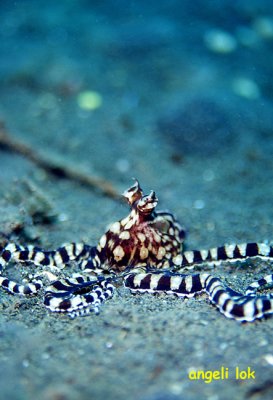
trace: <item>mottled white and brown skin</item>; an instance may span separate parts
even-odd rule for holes
[[[184,231],[171,213],[162,211],[155,211],[158,201],[153,191],[148,195],[144,195],[138,181],[123,194],[131,209],[129,215],[123,219],[112,224],[101,238],[96,248],[85,244],[68,244],[54,251],[47,251],[29,246],[21,246],[11,243],[0,249],[0,272],[2,273],[8,263],[12,260],[17,263],[31,263],[41,269],[26,284],[20,284],[0,275],[0,287],[13,294],[29,295],[36,294],[43,286],[42,277],[46,276],[52,283],[45,288],[45,306],[51,311],[65,313],[72,317],[89,314],[92,310],[97,313],[101,304],[112,296],[115,288],[114,284],[121,279],[133,294],[147,292],[153,293],[162,292],[183,297],[192,297],[199,293],[205,292],[213,304],[227,317],[242,321],[252,321],[273,313],[273,294],[256,295],[256,290],[273,283],[273,275],[268,275],[252,283],[243,294],[230,289],[218,278],[208,273],[185,274],[185,269],[191,269],[196,265],[211,263],[218,264],[224,261],[243,261],[249,258],[258,257],[264,259],[273,259],[273,247],[265,243],[248,243],[227,245],[207,250],[183,251]],[[64,268],[73,262],[79,266],[81,273],[69,278],[58,278]]]
[[[184,231],[173,215],[167,212],[155,212],[158,201],[153,190],[149,195],[144,196],[137,180],[135,185],[123,193],[131,208],[131,212],[128,216],[121,220],[112,224],[107,232],[101,237],[97,249],[102,263],[111,270],[117,272],[121,272],[128,268],[146,266],[156,269],[169,266],[168,261],[172,258],[181,253],[184,236]]]

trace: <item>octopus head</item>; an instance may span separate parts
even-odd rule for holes
[[[119,271],[142,266],[156,268],[168,267],[169,260],[181,252],[184,235],[184,231],[174,217],[170,212],[155,211],[158,201],[154,191],[148,195],[144,195],[137,179],[134,184],[128,189],[123,194],[131,208],[130,214],[123,219],[112,224],[109,229],[102,237],[97,248],[101,259],[106,267],[112,270]]]

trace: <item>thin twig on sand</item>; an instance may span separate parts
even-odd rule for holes
[[[10,136],[2,122],[0,125],[0,148],[19,154],[32,162],[39,167],[43,169],[47,172],[58,178],[64,178],[69,179],[96,190],[109,197],[115,199],[121,199],[119,192],[113,187],[112,183],[102,178],[95,177],[87,173],[78,170],[76,166],[74,167],[62,164],[40,154],[30,146]]]

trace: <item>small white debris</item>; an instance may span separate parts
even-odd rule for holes
[[[205,33],[204,40],[205,43],[208,49],[214,52],[225,54],[233,52],[237,47],[237,42],[234,36],[225,31],[216,29],[211,29]]]
[[[183,390],[183,385],[180,383],[173,383],[169,385],[169,389],[172,394],[177,395],[181,394]]]
[[[194,201],[193,206],[194,208],[199,210],[204,208],[205,206],[205,202],[203,200],[199,199],[198,199]]]
[[[50,358],[50,354],[46,353],[42,353],[41,356],[42,359],[44,360],[48,360]]]
[[[228,347],[228,343],[224,342],[222,342],[219,347],[221,347],[219,348],[223,351],[227,349]]]
[[[102,97],[98,92],[86,90],[78,94],[77,99],[78,106],[83,110],[92,111],[102,106]]]
[[[273,366],[273,354],[268,354],[263,357],[264,359],[268,364]]]
[[[61,222],[65,222],[69,220],[69,219],[68,215],[64,213],[60,213],[58,217],[58,221]]]
[[[214,394],[210,396],[206,399],[211,400],[218,400],[219,398],[220,397],[216,394]]]
[[[268,341],[265,339],[261,339],[259,343],[257,344],[260,346],[267,346],[268,345]]]
[[[130,164],[128,160],[126,159],[118,159],[116,162],[116,168],[120,173],[124,173],[128,172],[130,168]]]
[[[28,368],[30,363],[29,362],[27,359],[25,359],[22,361],[22,365],[24,368]]]
[[[232,88],[235,94],[240,95],[238,96],[244,97],[248,99],[256,99],[260,97],[260,90],[258,86],[253,80],[244,77],[240,77],[236,79],[235,78],[232,84]]]

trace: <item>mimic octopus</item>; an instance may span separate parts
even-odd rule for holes
[[[72,317],[87,315],[91,312],[99,313],[100,305],[113,296],[118,282],[123,281],[125,286],[133,293],[162,293],[175,295],[182,298],[189,298],[203,292],[207,294],[210,301],[224,316],[240,321],[253,321],[273,313],[273,293],[257,294],[256,290],[273,283],[273,275],[268,275],[254,282],[246,289],[244,294],[231,289],[223,283],[221,279],[208,272],[186,273],[190,269],[199,264],[218,264],[222,262],[244,261],[249,258],[273,259],[273,247],[265,243],[232,244],[206,250],[182,251],[185,232],[173,215],[166,211],[155,211],[158,201],[154,191],[145,196],[137,180],[133,185],[123,193],[131,209],[128,216],[112,224],[106,233],[102,235],[96,248],[82,243],[67,244],[53,251],[46,251],[40,248],[9,243],[0,248],[0,284],[3,289],[13,294],[26,295],[35,295],[40,289],[44,290],[44,304],[52,312],[64,313]],[[17,264],[32,264],[38,268],[38,273],[28,277],[28,281],[20,284],[2,275],[10,261]],[[82,273],[74,273],[71,277],[57,278],[56,273],[60,275],[65,267],[75,263]],[[49,285],[44,287],[42,276],[50,280]]]

